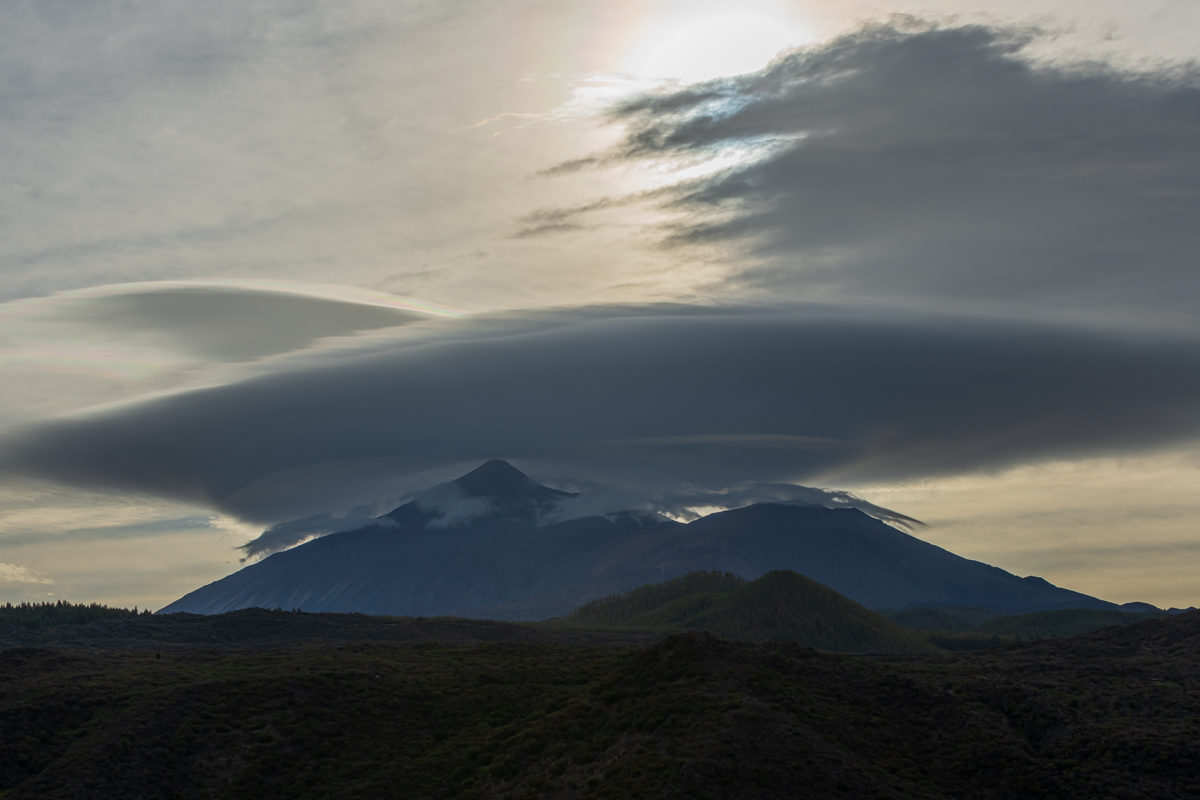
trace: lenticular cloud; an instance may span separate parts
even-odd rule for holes
[[[517,459],[546,473],[664,489],[686,482],[711,488],[747,481],[846,486],[854,482],[938,475],[1055,458],[1146,450],[1200,434],[1200,337],[1147,328],[1115,331],[1034,322],[796,305],[744,308],[624,307],[478,316],[428,328],[387,331],[261,362],[253,373],[225,383],[46,422],[9,433],[0,446],[0,465],[7,470],[77,485],[135,491],[204,503],[249,520],[273,522],[375,503],[397,480],[417,474],[449,479],[489,458]]]

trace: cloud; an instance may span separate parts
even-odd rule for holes
[[[1167,329],[1089,327],[1037,321],[885,311],[875,307],[781,306],[714,308],[667,306],[595,308],[477,316],[412,331],[385,331],[259,362],[256,373],[228,383],[47,421],[8,433],[0,442],[0,466],[8,471],[86,487],[138,492],[208,505],[247,520],[270,523],[374,503],[415,474],[455,476],[489,458],[508,458],[537,475],[564,475],[662,490],[686,483],[719,488],[745,481],[835,486],[983,470],[1060,458],[1147,451],[1196,438],[1200,431],[1200,336]]]
[[[338,282],[491,309],[604,297],[664,297],[674,285],[613,289],[631,275],[645,280],[644,261],[630,237],[595,235],[592,246],[566,251],[576,268],[564,271],[559,249],[538,238],[510,238],[513,220],[547,203],[546,183],[524,179],[549,165],[586,154],[593,146],[594,113],[637,82],[597,75],[596,49],[556,44],[571,41],[583,13],[589,37],[622,33],[605,0],[563,5],[532,0],[412,1],[345,0],[333,7],[276,0],[249,3],[212,0],[200,25],[186,3],[50,0],[31,6],[9,3],[0,35],[0,164],[4,235],[0,240],[0,299],[27,297],[104,283],[216,277],[276,278]],[[552,192],[555,202],[581,203],[598,187],[593,175],[557,179]],[[556,123],[522,127],[472,124],[514,111]]]
[[[372,527],[393,528],[396,524],[394,520],[380,515],[380,511],[391,511],[390,507],[359,506],[342,515],[324,512],[275,524],[255,538],[239,547],[243,552],[242,562],[265,557],[273,553],[291,548],[312,539],[335,533]],[[434,517],[426,525],[430,528],[447,528],[467,523],[474,519],[494,512],[496,508],[489,498],[471,496],[453,482],[446,482],[416,493],[411,493],[389,504],[395,506],[415,500],[420,509]]]
[[[0,563],[0,584],[11,583],[36,584],[44,584],[53,585],[55,581],[44,577],[39,573],[26,567],[3,563]]]
[[[457,318],[465,312],[394,295],[333,286],[279,281],[217,280],[209,281],[168,281],[102,286],[0,304],[0,381],[7,387],[0,400],[0,425],[182,387],[226,380],[219,372],[232,363],[248,365],[260,358],[305,349],[319,340],[386,328]]]
[[[487,497],[469,496],[466,491],[452,482],[448,482],[436,486],[417,495],[416,500],[420,509],[437,517],[427,525],[432,528],[447,528],[467,523],[474,519],[488,515],[497,511],[495,504]]]
[[[242,361],[301,349],[321,338],[408,324],[444,317],[461,316],[463,312],[380,292],[369,292],[347,288],[276,281],[164,282],[97,288],[60,295],[63,304],[54,306],[59,318],[143,339],[151,332],[166,340],[166,344],[195,358],[214,361]]]
[[[874,297],[920,304],[1019,303],[1045,307],[1155,309],[1195,315],[1200,289],[1194,256],[1200,245],[1200,73],[1195,64],[1153,66],[1136,73],[1101,63],[1037,60],[1031,55],[1047,36],[1033,28],[974,25],[943,27],[909,19],[867,26],[823,45],[790,53],[758,73],[635,98],[616,108],[611,117],[628,128],[622,144],[581,164],[671,162],[743,150],[742,163],[674,184],[659,204],[680,214],[664,230],[668,245],[732,245],[743,260],[725,287],[758,288],[797,297]],[[580,214],[567,214],[559,222],[581,223]]]
[[[48,296],[0,304],[0,355],[30,338],[66,340],[76,347],[87,341],[168,353],[177,358],[211,361],[242,361],[302,349],[318,339],[436,319],[460,317],[466,312],[395,295],[337,286],[280,281],[214,280],[206,281],[162,281],[92,287]]]
[[[272,526],[251,541],[239,546],[243,553],[240,561],[244,562],[264,557],[271,554],[300,544],[311,539],[334,533],[372,527],[393,527],[390,519],[377,519],[373,510],[367,507],[358,507],[343,515],[321,513],[276,524]]]
[[[547,516],[542,522],[552,522],[586,516],[600,516],[626,511],[642,511],[652,514],[659,514],[686,521],[694,520],[711,511],[738,508],[758,503],[774,503],[835,508],[856,508],[875,517],[906,528],[924,525],[919,520],[874,504],[846,491],[821,489],[783,483],[770,484],[747,481],[721,489],[710,489],[686,484],[673,490],[649,492],[635,488],[620,488],[592,485],[575,497],[559,501],[557,511]]]

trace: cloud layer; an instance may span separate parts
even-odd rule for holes
[[[45,423],[10,433],[0,447],[0,463],[8,470],[78,485],[142,492],[207,504],[245,519],[274,522],[375,502],[397,476],[453,471],[492,457],[515,459],[530,472],[665,487],[684,481],[713,488],[750,481],[837,485],[955,473],[1047,459],[1144,450],[1193,438],[1200,432],[1200,337],[1159,330],[1106,330],[1041,323],[815,306],[765,308],[628,307],[485,316],[383,332],[333,347],[261,362],[258,374],[237,381]]]
[[[1200,79],[1195,65],[1156,66],[1137,73],[1101,64],[1035,61],[1031,51],[1047,37],[1032,28],[970,26],[944,27],[903,19],[895,25],[871,25],[821,46],[792,53],[762,72],[630,100],[612,115],[630,130],[619,148],[579,164],[631,164],[743,154],[743,164],[675,184],[654,196],[665,208],[681,212],[665,229],[667,243],[732,245],[751,265],[733,273],[729,286],[764,288],[797,296],[871,296],[918,303],[999,302],[1093,310],[1097,305],[1196,313],[1200,287],[1194,258],[1200,244]],[[558,227],[582,223],[586,210],[547,211]]]

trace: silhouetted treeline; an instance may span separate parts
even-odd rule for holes
[[[24,602],[16,605],[6,603],[0,607],[0,627],[38,628],[69,624],[80,624],[107,619],[134,617],[139,614],[138,609],[115,608],[96,603],[86,604],[74,604],[60,600],[55,602],[33,603]],[[151,614],[148,609],[140,613]]]

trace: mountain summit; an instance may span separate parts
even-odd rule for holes
[[[496,504],[501,515],[508,518],[531,519],[554,509],[561,500],[578,496],[577,494],[554,489],[541,485],[505,461],[493,459],[454,481],[455,485],[474,497],[486,497]]]
[[[572,498],[578,494],[554,489],[541,485],[504,460],[492,459],[460,478],[431,490],[418,499],[401,506],[384,516],[402,527],[454,527],[464,525],[528,523],[535,524],[546,514],[554,510],[562,500]]]
[[[514,498],[536,498],[552,496],[575,496],[568,493],[558,491],[541,485],[504,460],[491,459],[469,473],[457,479],[453,483],[475,496],[484,496]]]
[[[273,555],[183,597],[161,610],[212,614],[255,606],[321,611],[422,616],[451,615],[513,620],[538,620],[569,613],[586,602],[701,570],[729,572],[751,581],[775,570],[793,570],[871,609],[966,605],[1012,614],[1058,608],[1117,608],[1113,604],[961,557],[890,526],[856,509],[761,503],[705,516],[688,524],[631,513],[541,523],[560,502],[576,495],[541,485],[504,461],[492,460],[456,480],[432,489],[381,518],[381,524],[326,536]]]

